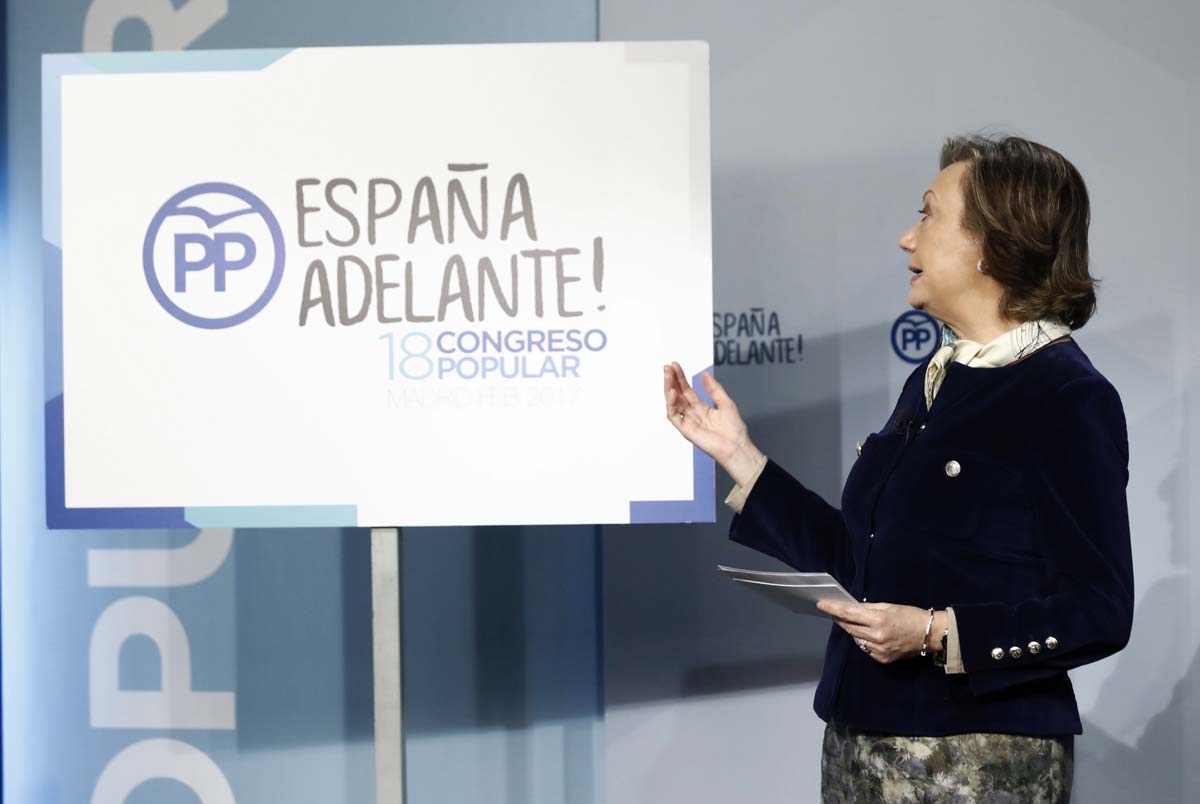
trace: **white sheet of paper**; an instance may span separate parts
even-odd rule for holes
[[[750,570],[717,565],[719,569],[732,578],[773,583],[780,583],[797,586],[804,585],[839,584],[829,573],[821,572],[783,572]]]
[[[742,584],[774,602],[796,613],[812,616],[830,617],[815,606],[819,600],[833,600],[857,605],[858,601],[851,595],[828,573],[767,572],[739,569],[718,565],[718,567],[736,582]]]

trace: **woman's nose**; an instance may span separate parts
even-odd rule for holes
[[[901,235],[898,241],[899,247],[903,250],[910,253],[914,251],[916,239],[915,235],[916,227],[916,223],[912,226]]]

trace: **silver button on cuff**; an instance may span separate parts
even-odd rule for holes
[[[1009,655],[1014,659],[1019,659],[1022,654],[1022,649],[1018,646],[1012,646],[1009,650]]]
[[[1041,648],[1040,644],[1036,641],[1032,641],[1028,643],[1027,648],[1028,652],[1032,655],[1035,655],[1039,653]]]
[[[959,475],[961,470],[961,466],[958,461],[952,459],[945,464],[945,471],[946,475],[953,478]]]
[[[1050,650],[1054,650],[1058,645],[1057,639],[1052,636],[1048,636],[1044,641],[1045,647]]]
[[[1003,649],[999,647],[994,647],[991,652],[991,657],[995,660],[999,661],[1004,657],[1004,653]]]

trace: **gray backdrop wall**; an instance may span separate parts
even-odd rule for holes
[[[1092,272],[1102,278],[1099,313],[1075,338],[1123,395],[1131,445],[1130,501],[1137,597],[1134,632],[1126,651],[1072,673],[1085,726],[1076,743],[1076,802],[1200,801],[1199,669],[1200,567],[1189,492],[1196,490],[1200,391],[1195,260],[1196,117],[1200,54],[1190,39],[1200,24],[1200,6],[1189,2],[1031,2],[958,4],[824,1],[600,0],[601,39],[705,39],[711,45],[715,311],[777,313],[782,334],[802,337],[802,359],[792,363],[717,366],[716,373],[745,413],[756,444],[836,505],[856,441],[883,424],[911,367],[891,349],[890,326],[907,308],[908,263],[897,244],[936,173],[939,146],[947,135],[985,128],[1027,136],[1061,150],[1083,173],[1092,195]],[[630,804],[818,801],[821,722],[810,709],[828,626],[775,609],[718,578],[715,563],[780,569],[778,562],[726,541],[731,512],[721,505],[716,525],[605,529],[606,783],[609,801]],[[732,482],[718,471],[719,496]]]

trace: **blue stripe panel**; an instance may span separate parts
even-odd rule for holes
[[[46,504],[47,526],[52,529],[119,528],[189,528],[182,508],[82,508],[66,509],[65,504],[64,446],[63,397],[60,393],[45,404]]]
[[[61,456],[61,373],[58,311],[43,310],[43,286],[57,298],[61,277],[41,266],[58,234],[58,160],[43,185],[39,153],[42,129],[41,54],[82,51],[86,17],[95,26],[98,9],[129,8],[111,35],[114,48],[150,47],[156,27],[140,18],[161,6],[178,11],[222,5],[220,18],[196,27],[189,49],[595,40],[597,8],[592,0],[438,0],[343,0],[306,4],[302,13],[271,0],[239,0],[225,4],[21,0],[7,3],[7,127],[2,131],[14,160],[8,167],[8,260],[0,260],[0,346],[4,508],[4,801],[39,804],[88,801],[101,770],[117,753],[140,739],[170,735],[162,730],[98,729],[89,727],[89,639],[105,607],[129,595],[152,597],[168,605],[187,628],[194,689],[237,693],[237,731],[187,730],[172,734],[206,752],[228,779],[240,802],[374,802],[369,539],[363,528],[239,529],[228,557],[215,574],[192,586],[153,588],[97,588],[87,585],[89,551],[99,549],[176,549],[197,538],[193,527],[51,531],[45,529],[43,421],[55,432]],[[599,618],[599,527],[550,533],[536,528],[406,528],[404,543],[406,700],[407,783],[409,799],[524,804],[540,796],[574,804],[603,803],[602,630]],[[151,687],[160,679],[160,657],[145,639],[132,639],[121,654],[121,679],[129,689]],[[195,804],[196,795],[175,781],[154,778],[135,789],[127,804]],[[403,81],[384,75],[379,82],[379,103],[403,102]],[[72,72],[99,72],[90,56],[77,58]],[[62,510],[62,464],[50,489]],[[43,223],[39,208],[43,192],[55,210]],[[42,351],[44,314],[53,338]],[[561,584],[563,566],[576,583]],[[447,584],[441,567],[456,568]],[[48,416],[47,399],[60,410]]]
[[[106,73],[177,72],[234,71],[254,71],[263,69],[291,52],[292,48],[254,48],[248,49],[137,52],[132,51],[120,52],[89,53],[74,57],[82,60],[99,72]],[[46,55],[45,62],[59,57]]]
[[[183,514],[188,523],[197,528],[237,527],[340,527],[357,525],[357,505],[301,505],[292,506],[187,507]]]
[[[62,254],[61,249],[43,240],[42,256],[43,278],[44,336],[44,381],[45,399],[50,400],[63,394],[63,344],[62,321]]]

